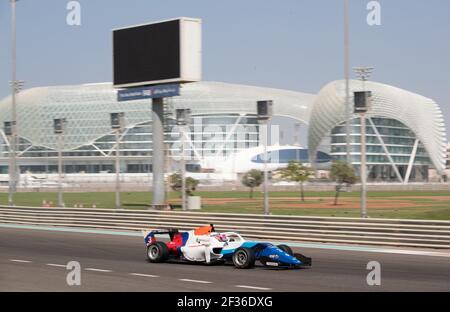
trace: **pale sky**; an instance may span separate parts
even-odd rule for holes
[[[81,26],[69,26],[66,22],[68,0],[21,0],[17,2],[18,52],[18,79],[25,80],[26,88],[40,86],[106,82],[112,80],[111,29],[124,26],[183,16],[203,18],[203,80],[237,83],[278,88],[311,93],[316,93],[330,81],[343,78],[343,0],[239,0],[218,1],[204,0],[81,0]],[[450,134],[450,0],[381,0],[381,26],[369,26],[366,21],[368,0],[350,0],[351,4],[351,66],[370,65],[376,68],[372,80],[396,86],[434,99],[441,107],[446,118],[448,137]],[[0,99],[9,94],[8,82],[10,78],[10,0],[0,0]]]

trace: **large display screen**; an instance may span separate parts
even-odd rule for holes
[[[115,87],[129,87],[187,81],[194,81],[199,80],[200,68],[194,69],[195,74],[189,73],[191,64],[199,66],[201,55],[200,20],[191,20],[178,19],[168,21],[113,30],[113,47],[114,81]],[[193,22],[199,26],[193,27]],[[184,62],[190,64],[182,64]]]

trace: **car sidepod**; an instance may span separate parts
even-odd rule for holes
[[[254,250],[258,260],[258,251],[264,248],[265,248],[265,244],[261,249],[261,244],[256,242],[251,242],[247,241],[242,243],[234,244],[233,243],[225,245],[221,252],[222,256],[223,254],[223,259],[227,261],[231,261],[234,253],[238,248],[242,247],[249,248]]]

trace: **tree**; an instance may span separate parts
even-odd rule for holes
[[[291,161],[286,168],[280,170],[281,179],[285,179],[291,182],[296,182],[300,184],[301,199],[304,203],[305,199],[304,192],[304,182],[308,181],[313,173],[311,169],[300,162],[296,161]]]
[[[253,192],[255,187],[259,187],[262,184],[263,180],[263,172],[259,170],[253,169],[244,174],[241,181],[243,185],[250,188],[250,192],[249,196],[252,200],[253,196]]]
[[[181,192],[182,188],[182,178],[180,173],[175,173],[170,176],[169,180],[170,182],[170,186],[174,191]],[[186,183],[186,193],[188,196],[192,196],[194,191],[195,191],[199,183],[199,181],[191,177],[188,177],[185,179]]]
[[[333,163],[331,169],[330,176],[333,181],[337,183],[336,188],[336,192],[334,205],[338,205],[339,194],[344,186],[345,185],[349,186],[355,184],[358,180],[354,168],[350,165],[344,162],[338,161]]]

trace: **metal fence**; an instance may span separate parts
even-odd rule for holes
[[[0,206],[0,223],[7,223],[85,228],[137,231],[144,229],[157,229],[178,228],[182,230],[186,230],[213,223],[218,231],[233,231],[240,232],[244,237],[271,240],[288,241],[391,246],[436,248],[441,249],[450,249],[450,221],[399,220],[315,217],[287,216],[271,216],[248,214],[239,214],[165,211],[100,209],[86,208],[50,208],[12,207]]]

